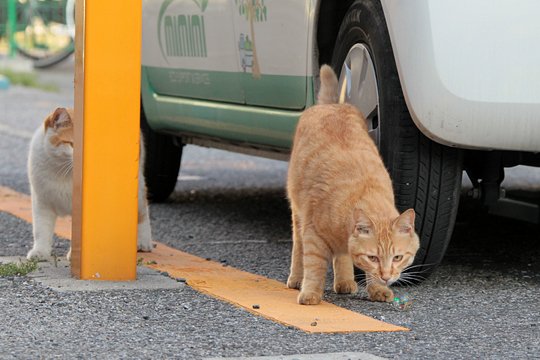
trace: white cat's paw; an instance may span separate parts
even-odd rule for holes
[[[38,248],[33,248],[28,252],[27,257],[28,260],[47,260],[47,261],[52,259],[51,253],[52,252],[47,250]]]
[[[66,255],[67,260],[70,261],[71,259],[71,255],[72,251],[71,246],[67,254]]]
[[[151,252],[153,249],[151,230],[148,220],[147,220],[138,225],[137,247],[139,252]]]
[[[153,245],[151,240],[147,241],[139,241],[138,244],[137,248],[138,252],[150,252],[152,251],[154,246]]]

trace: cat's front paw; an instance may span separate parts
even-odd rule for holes
[[[369,295],[369,299],[373,301],[387,302],[391,302],[393,300],[394,296],[393,291],[386,286],[378,284],[372,284],[374,285],[369,285],[367,289]]]
[[[334,283],[334,291],[339,294],[353,294],[357,292],[358,291],[358,287],[357,283],[353,280],[343,280]]]
[[[314,292],[302,291],[299,295],[297,300],[299,304],[306,305],[316,305],[320,303],[322,298],[321,294],[316,293]]]
[[[287,282],[287,287],[293,289],[299,289],[301,288],[302,280],[303,280],[301,277],[290,275]]]
[[[28,252],[27,257],[28,260],[45,260],[47,261],[52,259],[51,252],[52,251],[48,250],[37,248],[33,248]]]
[[[150,242],[146,242],[141,244],[142,243],[138,243],[138,244],[137,248],[138,252],[152,252],[154,246],[153,245],[151,241]]]

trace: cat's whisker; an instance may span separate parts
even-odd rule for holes
[[[67,160],[62,167],[61,173],[58,175],[65,177],[67,177],[71,172],[73,168],[73,164],[72,160]]]
[[[368,283],[365,279],[359,282],[357,282],[358,286],[361,287],[367,287]]]
[[[58,177],[59,176],[63,176],[63,175],[65,171],[65,168],[69,165],[67,164],[69,163],[66,162],[62,163],[57,172]]]
[[[66,170],[66,174],[65,174],[66,176],[70,175],[71,171],[72,173],[73,167],[73,163],[74,162],[70,161],[69,165]]]
[[[433,263],[428,263],[430,264],[421,264],[411,265],[404,269],[407,269],[419,267],[425,267],[434,266],[437,264]]]
[[[366,274],[366,279],[368,283],[372,283],[374,279],[375,281],[376,279],[376,277],[374,275],[370,274]]]
[[[62,166],[62,168],[61,166],[55,175],[59,177],[62,177],[63,175],[64,170],[64,166]]]
[[[415,285],[414,284],[412,281],[405,279],[401,278],[397,281],[401,284],[400,285],[404,286],[408,288],[410,288]]]
[[[58,164],[59,165],[57,170],[56,174],[59,174],[62,170],[64,166],[69,162],[67,161],[65,161]]]
[[[425,279],[425,276],[422,275],[417,273],[418,274],[413,274],[406,273],[402,274],[400,278],[411,279]]]
[[[64,177],[69,173],[69,166],[65,166],[63,169],[62,173],[60,174],[63,178]]]
[[[421,277],[426,278],[424,277],[422,272],[413,272],[409,273],[402,273],[401,275],[404,277]]]
[[[420,282],[426,279],[423,277],[404,277],[399,280],[405,281],[416,282]]]
[[[407,278],[403,278],[406,280],[419,283],[420,282],[424,281],[426,279],[422,277],[409,277]]]
[[[400,277],[398,281],[401,282],[411,283],[411,279],[406,277]]]
[[[402,272],[401,276],[420,276],[425,273],[422,271],[415,271],[411,272]]]
[[[407,270],[403,270],[402,274],[403,273],[410,274],[425,273],[430,271],[430,269],[415,269],[411,271]]]
[[[67,176],[72,169],[73,163],[71,159],[69,159],[60,164],[60,165],[56,173],[57,176],[59,176],[63,177]]]
[[[366,276],[365,280],[364,282],[366,287],[367,287],[373,283],[373,280],[371,276]]]
[[[402,275],[409,276],[418,276],[427,277],[425,276],[427,273],[423,271],[418,271],[416,272],[406,272],[402,273]]]
[[[422,275],[426,272],[422,271],[414,271],[410,272],[403,272],[402,275],[409,276],[424,276]]]
[[[437,265],[435,264],[420,264],[418,265],[412,265],[408,267],[403,270],[404,272],[407,271],[407,273],[410,269],[422,267],[426,269],[421,270],[421,272],[423,272],[427,271],[431,268]]]

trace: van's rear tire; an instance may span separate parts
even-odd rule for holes
[[[150,202],[162,202],[166,200],[174,190],[176,185],[181,161],[183,147],[177,145],[173,136],[158,133],[152,130],[148,124],[142,105],[141,107],[141,117],[140,126],[144,137],[145,151],[145,156],[144,173],[147,190],[147,197]]]

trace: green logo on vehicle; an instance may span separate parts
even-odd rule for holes
[[[160,48],[163,56],[167,62],[169,57],[207,57],[206,36],[205,31],[204,16],[201,14],[166,14],[167,9],[174,0],[165,0],[160,9],[158,21],[158,36]],[[209,0],[193,0],[203,13],[207,7]]]

